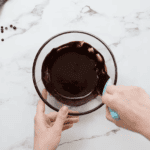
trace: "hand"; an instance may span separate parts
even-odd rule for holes
[[[107,87],[106,92],[102,97],[102,102],[106,104],[106,118],[117,125],[117,126],[136,132],[140,132],[138,133],[142,134],[150,140],[150,98],[148,94],[141,88],[134,86],[116,86],[112,85]],[[112,118],[110,113],[108,109],[108,107],[109,107],[115,111],[120,115],[120,119],[122,120],[117,121]]]
[[[34,146],[34,150],[55,150],[57,147],[60,141],[62,131],[63,131],[72,127],[73,127],[73,123],[77,123],[79,120],[79,116],[68,116],[68,112],[76,112],[77,114],[77,111],[75,111],[67,110],[69,109],[65,106],[64,106],[58,111],[60,112],[50,112],[49,114],[45,114],[45,103],[41,100],[40,99],[37,106],[37,110],[36,114],[34,118],[35,122],[35,129]],[[43,90],[42,95],[46,100],[47,98],[47,94],[48,94],[46,90]],[[66,124],[67,123],[69,124]]]

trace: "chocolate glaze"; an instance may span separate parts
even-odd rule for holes
[[[107,74],[107,70],[103,56],[94,48],[89,44],[84,42],[85,41],[72,41],[74,42],[67,43],[56,48],[52,49],[52,51],[46,56],[42,66],[42,79],[43,83],[45,86],[47,91],[53,95],[57,100],[65,104],[72,106],[79,106],[84,104],[93,99],[99,95],[101,95],[105,84],[109,77]]]

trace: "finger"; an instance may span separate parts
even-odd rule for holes
[[[44,113],[45,111],[45,103],[40,99],[38,102],[37,108],[37,112],[35,112],[39,115]]]
[[[48,114],[46,114],[51,116],[51,114],[54,113],[52,116],[55,116],[55,118],[58,112],[51,112]],[[68,110],[68,113],[80,113],[78,111]],[[68,115],[68,118],[73,117],[78,118],[80,116],[76,116]]]
[[[43,98],[46,99],[47,99],[48,91],[47,93],[46,89],[43,89],[42,94]]]
[[[58,112],[51,112],[48,114],[47,115],[50,119],[51,121],[55,121],[57,116]],[[79,118],[79,116],[74,116],[68,115],[67,118]],[[69,112],[75,112],[76,113],[78,111],[73,111],[69,110]]]
[[[79,118],[67,118],[65,122],[64,121],[64,126],[65,124],[69,124],[78,123],[79,122]],[[55,121],[56,120],[49,120],[52,122],[50,123],[51,127],[54,125]]]
[[[113,119],[109,111],[108,106],[106,106],[106,116],[107,120],[111,121],[113,123],[119,127],[123,126],[122,125],[122,120],[117,121]]]
[[[58,112],[51,112],[48,114],[46,114],[50,120],[51,121],[55,122],[54,121],[56,120]],[[72,121],[76,123],[79,119],[79,116],[72,116],[68,115],[67,118],[69,118],[65,120],[70,121]],[[76,111],[69,111],[72,112],[78,112]]]
[[[58,112],[51,112],[48,114],[46,114],[50,120],[51,121],[55,121],[57,116]]]
[[[107,86],[106,92],[109,94],[113,95],[117,90],[118,88],[114,85],[110,85],[112,86]]]
[[[117,121],[113,119],[109,111],[108,106],[106,106],[106,118],[117,126],[120,127],[125,128],[129,130],[133,130],[132,129],[131,127],[127,127],[126,123],[122,120],[119,120]]]
[[[78,111],[68,110],[69,113],[78,113],[76,114],[80,113]]]
[[[111,121],[111,122],[115,123],[114,120],[111,115],[109,111],[108,106],[106,106],[106,116],[107,120]]]
[[[114,94],[116,95],[111,95],[107,93],[106,94],[102,96],[102,102],[112,109],[117,112],[121,110],[119,109],[123,107],[122,106],[125,104],[123,103],[122,103],[118,97],[118,95]]]
[[[73,124],[75,122],[71,121],[65,121],[63,125],[63,127],[66,125]],[[55,123],[56,122],[51,122],[51,126],[53,126]]]
[[[37,114],[45,113],[45,104],[41,99],[38,101],[37,110]],[[42,95],[44,99],[47,99],[47,91],[45,89],[42,91]]]
[[[68,107],[64,106],[62,107],[61,108],[58,113],[57,116],[55,123],[53,127],[56,132],[56,134],[62,135],[61,134],[63,127],[65,121],[66,121],[68,114]]]
[[[67,118],[79,118],[79,116],[74,116],[68,115]]]
[[[113,96],[107,93],[105,93],[102,97],[102,103],[106,104],[109,108],[110,106],[113,102]]]
[[[68,118],[70,119],[66,119],[64,123],[64,124],[69,123],[69,124],[72,123],[78,123],[79,122],[79,118]],[[53,123],[56,121],[51,121]]]
[[[113,119],[109,111],[108,106],[106,106],[106,116],[107,120],[111,121],[113,123],[119,127],[125,128],[123,127],[125,127],[123,121],[124,120],[119,120],[117,121]]]
[[[69,113],[73,113],[78,114],[80,112],[76,111],[69,110],[68,114]],[[79,118],[79,116],[76,116],[68,115],[67,119],[68,118]]]
[[[117,85],[110,85],[112,86],[108,86],[106,90],[107,93],[112,95],[120,91],[124,90],[125,86],[124,85],[120,85],[116,86]]]
[[[66,124],[68,125],[64,125],[62,131],[69,129],[74,126],[72,125],[74,124]]]
[[[76,123],[79,122],[79,118],[68,118],[70,119],[66,119],[65,123],[68,122]]]
[[[73,127],[73,123],[68,123],[70,124],[64,124],[63,127],[62,131],[63,131],[72,127]],[[51,128],[54,124],[53,122],[51,125]]]
[[[126,122],[122,120],[119,120],[117,121],[113,119],[109,111],[108,106],[106,106],[106,118],[110,121],[117,125],[119,127],[121,127],[135,132],[136,130],[129,126],[128,126]]]

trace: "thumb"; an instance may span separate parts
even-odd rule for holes
[[[53,127],[55,128],[53,129],[59,133],[57,134],[61,134],[63,127],[64,124],[68,115],[68,107],[64,106],[62,107],[61,108],[58,113],[57,116],[55,123]]]

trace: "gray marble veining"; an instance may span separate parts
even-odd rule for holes
[[[16,31],[10,28],[2,34],[0,32],[0,40],[4,38],[4,42],[0,41],[0,150],[33,150],[34,134],[34,118],[36,111],[36,107],[39,97],[34,87],[32,79],[32,69],[33,61],[37,52],[44,42],[54,35],[64,31],[73,30],[83,30],[94,34],[102,39],[111,49],[116,59],[118,68],[118,85],[134,85],[142,87],[150,96],[150,85],[149,81],[150,71],[150,49],[150,0],[128,0],[124,1],[114,0],[99,1],[99,0],[36,0],[24,0],[20,1],[14,0],[10,0],[5,3],[0,11],[0,27],[1,25],[9,27],[10,24],[16,25],[17,29]],[[139,134],[118,127],[106,119],[105,114],[105,104],[102,108],[90,114],[84,116],[80,116],[80,121],[70,129],[63,132],[61,140],[57,149],[60,150],[89,150],[93,149],[97,150],[104,149],[108,150],[112,149],[133,150],[133,149],[140,150],[142,149],[149,150],[150,144],[146,138]],[[49,112],[54,112],[49,107],[45,106],[48,113]]]

